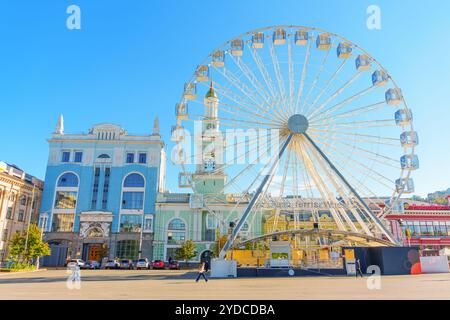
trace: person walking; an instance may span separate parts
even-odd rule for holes
[[[355,262],[356,274],[356,276],[357,278],[359,274],[362,278],[364,277],[362,272],[361,269],[360,259],[357,259]]]
[[[198,276],[197,276],[196,281],[197,283],[202,276],[207,283],[208,281],[208,280],[205,274],[206,272],[206,264],[205,262],[201,262],[199,266]]]

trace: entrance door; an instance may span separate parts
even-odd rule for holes
[[[90,244],[88,248],[88,257],[87,261],[96,261],[101,262],[101,260],[102,248],[100,244]]]

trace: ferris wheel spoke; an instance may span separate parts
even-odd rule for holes
[[[372,190],[364,183],[359,179],[354,176],[352,172],[349,171],[347,167],[343,166],[339,163],[336,163],[336,166],[343,172],[345,172],[345,174],[350,180],[351,178],[351,184],[356,186],[361,190],[365,189],[368,193],[366,195],[366,201],[370,202],[372,204],[377,207],[381,210],[382,209],[379,205],[379,204],[375,202],[370,198],[372,197],[379,200],[380,202],[384,202],[376,195],[376,193]]]
[[[308,154],[306,150],[310,148],[304,145],[300,146],[298,142],[297,145],[298,147],[296,149],[297,153],[301,155],[304,164],[311,176],[315,184],[317,189],[321,195],[323,199],[325,199],[330,203],[335,203],[336,200],[334,198],[314,166],[313,162]],[[337,226],[339,230],[346,231],[346,228],[339,214],[335,210],[334,208],[331,208],[330,211]]]
[[[328,166],[332,169],[342,182],[350,191],[355,197],[360,206],[360,211],[365,213],[368,218],[369,218],[379,231],[383,233],[391,242],[395,243],[395,240],[390,232],[386,228],[382,223],[373,213],[369,207],[359,195],[356,191],[348,182],[344,177],[338,170],[334,165],[307,134],[302,135],[308,140],[308,142],[313,148],[321,157],[321,158],[327,162]]]
[[[310,98],[312,93],[314,90],[320,77],[320,76],[324,69],[330,52],[332,50],[327,50],[327,51],[324,57],[317,73],[308,91],[308,93],[305,99],[301,108],[303,115],[305,112],[306,105]]]
[[[232,60],[238,67],[248,80],[254,87],[257,91],[260,97],[265,101],[266,105],[270,106],[276,103],[277,103],[271,96],[269,92],[266,90],[264,88],[257,78],[245,62],[240,57],[236,58],[235,58],[231,55]],[[275,108],[274,113],[276,113],[278,117],[282,119],[283,115],[278,113],[278,109],[277,111]],[[265,113],[267,113],[267,109],[266,108]]]
[[[357,169],[363,174],[367,174],[367,171],[372,173],[381,179],[381,180],[377,179],[373,179],[377,182],[390,189],[396,183],[391,179],[390,179],[378,172],[358,161],[353,158],[348,157],[348,154],[344,153],[344,152],[337,148],[332,144],[324,142],[323,144],[340,156],[344,163],[346,163],[349,165],[353,164],[356,166],[360,168],[361,169]],[[384,180],[385,182],[380,181]],[[313,136],[312,133],[311,136]]]
[[[322,122],[331,122],[336,119],[343,119],[353,117],[373,111],[378,110],[385,106],[385,101],[384,101],[372,104],[345,112],[325,117],[318,118],[314,121],[311,123]]]
[[[334,127],[339,127],[337,126],[343,127],[362,128],[366,128],[383,127],[396,126],[395,121],[394,119],[379,119],[381,120],[354,121],[350,122],[332,123],[331,124]],[[312,124],[311,123],[310,127],[315,128],[315,127],[319,127],[330,126],[330,124]]]
[[[282,75],[278,59],[275,48],[272,42],[270,42],[269,49],[270,47],[270,52],[272,60],[272,64],[274,69],[275,77],[277,81],[279,92],[280,90],[281,103],[285,112],[286,116],[288,116],[287,112],[288,108],[286,98],[286,92],[284,80]]]
[[[400,163],[398,159],[391,158],[391,157],[374,152],[358,146],[349,144],[346,142],[340,141],[339,143],[350,148],[351,149],[356,149],[367,154],[370,154],[387,161],[389,161],[393,164],[395,164],[398,166],[395,168],[399,168],[400,167]]]
[[[250,46],[248,46],[249,50],[251,53],[253,60],[257,66],[260,73],[271,95],[271,100],[274,102],[268,105],[273,107],[275,109],[280,117],[287,120],[287,116],[283,108],[281,99],[283,99],[281,95],[276,93],[277,91],[275,88],[275,83],[262,60],[262,59],[257,50]]]
[[[289,111],[290,109],[293,115],[295,111],[294,100],[294,88],[295,76],[294,65],[292,59],[292,46],[291,41],[288,41],[288,61],[289,81]]]
[[[399,169],[400,165],[399,166],[399,161],[391,158],[392,159],[385,159],[378,154],[371,151],[369,151],[365,150],[364,152],[360,150],[356,147],[354,145],[344,144],[341,142],[336,142],[339,143],[341,148],[345,149],[348,153],[368,160],[377,162],[378,163],[392,168]],[[322,142],[319,143],[322,144]]]
[[[244,83],[235,74],[224,67],[220,68],[214,68],[214,71],[215,70],[227,80],[237,89],[243,94],[243,96],[251,100],[254,104],[259,105],[261,105],[261,101],[259,101],[253,91]]]
[[[235,116],[238,118],[242,118],[245,120],[252,120],[257,119],[266,120],[266,124],[268,125],[275,124],[282,125],[281,121],[276,119],[277,118],[268,118],[261,115],[257,113],[252,112],[247,109],[243,109],[237,106],[222,102],[221,101],[220,106],[227,107],[228,108],[222,108],[221,107],[221,111],[230,115]],[[193,102],[200,104],[202,104],[201,102],[194,100]],[[232,111],[228,109],[226,109],[229,108],[235,110],[236,112]]]
[[[344,60],[335,71],[325,85],[311,104],[305,112],[305,114],[308,114],[311,109],[312,111],[314,107],[321,98],[326,91],[327,91],[334,80],[339,74],[343,69],[348,60],[349,59],[344,59]],[[327,103],[326,101],[325,104]]]
[[[359,216],[354,207],[350,205],[351,202],[346,194],[343,190],[344,187],[339,184],[336,178],[332,175],[330,170],[328,169],[326,164],[319,154],[312,149],[318,164],[319,164],[323,172],[325,172],[334,189],[345,202],[349,204],[348,209],[352,212],[353,216],[355,217],[362,228],[366,233],[366,234],[370,234],[370,230],[365,224]],[[359,231],[347,213],[342,207],[338,207],[338,210],[346,222],[349,227],[351,231],[355,232]]]
[[[350,103],[368,94],[376,88],[376,86],[371,86],[361,91],[334,105],[327,109],[323,110],[326,104],[322,104],[307,117],[312,120],[321,116],[328,116],[332,112],[341,109]],[[342,88],[338,90],[328,99],[327,98],[327,102],[334,100],[338,96],[343,93],[348,86],[354,81],[358,78],[361,73],[357,73],[354,78],[345,84]]]
[[[387,137],[370,135],[368,134],[362,134],[358,133],[341,131],[333,130],[326,130],[312,129],[311,132],[324,134],[341,135],[353,137],[359,137],[372,139],[376,141],[385,141],[386,143],[393,142],[400,143],[400,139],[398,138]]]
[[[256,65],[270,93],[272,100],[276,100],[277,95],[274,82],[269,73],[263,62],[261,57],[257,51],[257,50],[252,47],[248,45],[247,46]]]
[[[299,113],[299,108],[301,100],[303,94],[304,84],[306,77],[308,69],[310,54],[311,45],[311,41],[308,41],[305,57],[303,65],[301,78],[297,95],[297,98],[295,106],[295,114]]]
[[[237,105],[233,105],[222,102],[220,102],[220,105],[225,106],[230,106],[241,111],[258,117],[263,116],[259,113],[254,112],[259,111],[266,115],[267,110],[256,104],[251,103],[249,104],[245,102],[245,98],[237,94],[233,93],[229,90],[224,90],[221,86],[216,84],[216,91],[222,96],[232,101]],[[202,102],[195,100],[197,103],[203,104]]]
[[[398,147],[399,144],[391,141],[387,142],[388,141],[376,140],[371,140],[366,138],[362,138],[355,135],[350,134],[349,136],[352,136],[353,138],[348,140],[350,140],[354,142],[358,142],[367,143],[375,145],[383,145],[395,147]],[[316,132],[312,130],[310,131],[311,135],[315,135],[315,137],[319,138],[318,140],[324,139],[326,140],[341,141],[343,137],[337,137],[329,135],[325,136],[320,134],[313,134]]]

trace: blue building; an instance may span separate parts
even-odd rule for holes
[[[67,259],[100,260],[107,258],[136,259],[140,257],[152,258],[153,225],[156,193],[164,190],[165,168],[166,159],[163,142],[159,133],[158,119],[155,119],[152,134],[143,136],[129,135],[121,126],[110,124],[101,124],[93,126],[87,134],[64,134],[63,116],[60,116],[55,131],[49,140],[49,155],[40,214],[40,223],[44,230],[44,239],[51,245],[52,255],[44,258],[43,265],[52,266],[63,265]]]

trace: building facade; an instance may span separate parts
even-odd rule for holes
[[[39,222],[45,231],[44,238],[49,244],[52,250],[51,256],[45,257],[43,263],[48,266],[63,265],[67,259],[81,258],[87,261],[95,260],[99,261],[104,257],[134,259],[152,256],[153,228],[156,194],[164,189],[165,163],[166,159],[163,142],[159,133],[159,124],[156,118],[151,135],[130,135],[120,126],[112,124],[101,124],[93,126],[87,134],[64,134],[63,116],[60,116],[55,131],[49,140],[49,155]]]
[[[39,210],[43,188],[43,181],[40,180],[28,174],[16,166],[8,164],[4,162],[0,162],[0,231],[1,235],[0,240],[0,262],[6,262],[9,258],[9,242],[16,232],[27,232],[29,224],[38,223]]]
[[[386,220],[390,221],[393,233],[402,241],[405,246],[419,246],[423,255],[439,255],[440,252],[446,251],[450,252],[450,196],[448,196],[449,205],[434,205],[410,202],[405,202],[401,211],[392,213],[386,216]]]

